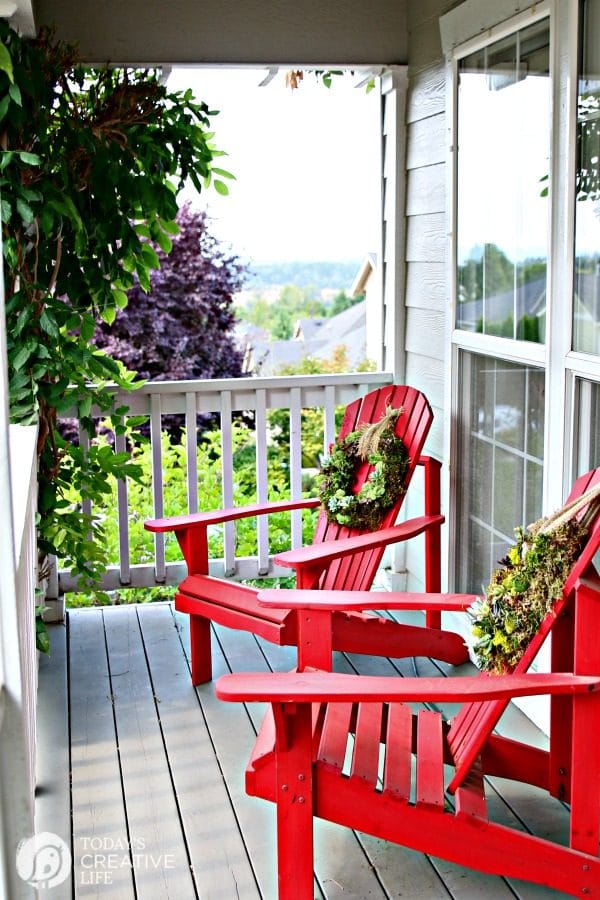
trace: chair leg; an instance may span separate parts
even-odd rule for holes
[[[212,675],[211,638],[210,620],[204,617],[190,614],[190,640],[191,672],[192,684],[196,686],[211,681]]]
[[[314,900],[313,851],[312,713],[310,704],[304,704],[299,706],[290,714],[281,706],[274,705],[273,709],[277,730],[277,837],[278,893],[279,900]]]

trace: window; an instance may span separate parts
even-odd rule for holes
[[[577,157],[575,177],[576,205],[574,304],[573,309],[573,350],[600,355],[600,1],[592,0],[584,6],[582,49],[577,102]]]
[[[465,56],[458,63],[457,282],[457,327],[479,333],[538,342],[544,341],[548,226],[548,192],[551,104],[549,69],[549,24],[546,18]]]
[[[459,552],[457,556],[461,567],[459,575],[461,589],[479,594],[489,581],[489,575],[514,541],[514,528],[518,523],[531,521],[539,517],[542,500],[542,480],[544,432],[544,372],[532,367],[470,353],[461,353],[462,404],[465,412],[461,417],[462,427],[458,444],[459,479],[466,489],[458,494]]]
[[[552,122],[552,90],[550,72],[550,21],[547,16],[512,29],[456,58],[456,244],[454,359],[457,432],[453,454],[457,459],[458,485],[455,508],[457,543],[455,582],[457,589],[480,593],[513,539],[515,526],[541,516],[543,496],[546,375],[544,365],[549,248],[549,183]]]

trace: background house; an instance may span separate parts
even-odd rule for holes
[[[255,375],[275,375],[284,367],[292,365],[297,366],[307,357],[328,361],[332,359],[336,348],[342,347],[346,348],[349,367],[353,369],[366,359],[366,301],[363,301],[330,318],[301,319],[296,322],[293,337],[288,340],[276,340],[270,341],[251,331],[244,334],[245,346],[245,371]]]

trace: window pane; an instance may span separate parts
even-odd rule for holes
[[[576,439],[575,470],[572,477],[576,477],[600,465],[600,434],[597,423],[600,422],[600,384],[578,378],[576,386]]]
[[[461,59],[459,66],[458,110],[457,261],[457,328],[534,342],[544,342],[548,219],[547,178],[549,171],[551,100],[549,72],[549,25],[546,19]]]
[[[582,67],[579,80],[577,138],[578,159],[576,177],[576,217],[574,307],[573,348],[582,352],[600,354],[600,126],[600,0],[588,0],[584,4]]]
[[[542,509],[542,459],[544,420],[544,373],[539,369],[463,352],[460,370],[463,398],[458,447],[458,468],[460,480],[457,493],[458,515],[457,590],[478,592],[514,540],[514,529],[521,524],[528,524],[540,517]]]

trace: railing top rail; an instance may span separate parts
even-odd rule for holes
[[[267,390],[289,387],[305,387],[310,388],[336,385],[387,384],[392,378],[392,372],[354,372],[353,373],[256,377],[170,381],[149,381],[136,392],[142,394],[199,392],[216,394],[227,390],[254,391],[262,389]]]
[[[253,409],[257,391],[262,390],[266,392],[268,404],[271,408],[288,407],[289,391],[298,387],[302,393],[302,401],[306,406],[321,405],[319,401],[326,387],[333,387],[339,394],[338,402],[346,402],[352,398],[350,394],[344,395],[345,388],[351,391],[361,386],[370,389],[393,382],[392,372],[355,372],[341,374],[301,375],[171,381],[149,381],[133,392],[124,391],[114,386],[115,405],[127,405],[131,415],[150,413],[150,397],[160,395],[164,401],[163,414],[185,412],[185,396],[191,394],[198,395],[198,412],[211,412],[220,410],[219,396],[227,391],[232,394],[232,410]],[[77,418],[77,409],[64,412],[62,418]],[[99,415],[94,409],[92,415]]]

